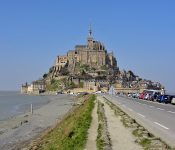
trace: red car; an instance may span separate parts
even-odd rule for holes
[[[146,94],[146,93],[143,92],[139,94],[139,99],[144,99],[144,98]]]

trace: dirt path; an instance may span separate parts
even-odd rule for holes
[[[116,117],[113,111],[105,102],[103,98],[99,96],[98,99],[99,100],[104,103],[104,107],[107,120],[108,130],[110,135],[112,147],[113,150],[142,150],[143,148],[133,141],[135,140],[135,139],[130,130],[124,127],[119,117]]]
[[[95,106],[92,113],[92,122],[90,127],[88,131],[88,139],[86,145],[85,150],[95,150],[97,149],[96,146],[97,130],[98,128],[98,122],[97,107],[97,103],[95,103]]]

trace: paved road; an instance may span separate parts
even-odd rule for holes
[[[143,100],[134,99],[125,97],[121,97],[112,95],[105,95],[106,98],[118,106],[129,115],[133,118],[137,120],[138,124],[139,123],[155,135],[159,137],[164,141],[170,145],[170,146],[175,147],[175,106],[174,106],[170,104],[161,104],[156,102],[152,102]]]

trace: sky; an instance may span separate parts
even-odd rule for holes
[[[22,83],[27,81],[29,82],[41,78],[44,73],[48,72],[49,68],[52,66],[57,55],[66,54],[68,50],[74,49],[75,44],[86,44],[86,37],[87,39],[89,25],[91,24],[94,39],[102,42],[108,51],[113,52],[118,62],[119,69],[131,70],[137,75],[145,79],[148,79],[162,83],[168,92],[175,92],[175,65],[174,61],[175,53],[175,0],[129,0],[90,0],[86,1],[80,0],[32,0],[28,1],[20,0],[0,0],[0,90],[19,90]]]

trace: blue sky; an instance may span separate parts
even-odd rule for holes
[[[76,44],[85,44],[88,33],[88,27],[91,22],[92,26],[94,39],[98,40],[105,44],[108,51],[113,51],[117,59],[120,69],[133,70],[135,74],[147,79],[160,82],[164,85],[169,92],[175,92],[175,71],[174,67],[175,45],[175,0],[111,0],[107,1],[103,0],[90,0],[86,1],[78,0],[51,0],[32,0],[28,1],[20,0],[0,0],[0,90],[18,90],[22,82],[36,80],[43,75],[53,64],[54,60],[57,55],[65,54],[68,50],[73,49]]]

